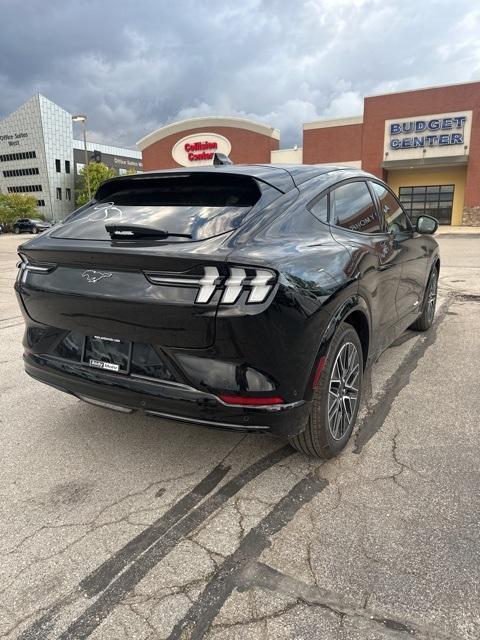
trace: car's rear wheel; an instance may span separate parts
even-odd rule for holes
[[[38,232],[38,228],[34,226],[31,229],[31,234],[37,234]]]
[[[14,227],[14,232],[15,234],[19,234],[20,232],[19,227]]]
[[[429,329],[433,323],[435,313],[437,296],[438,282],[438,270],[434,267],[430,275],[424,300],[422,313],[415,322],[411,325],[411,329],[419,331],[425,331]]]
[[[363,377],[363,357],[361,344],[358,335],[351,325],[344,323],[338,328],[331,342],[324,367],[313,396],[311,413],[304,431],[290,440],[291,444],[298,450],[310,456],[325,458],[331,458],[340,452],[345,446],[352,432],[358,412],[361,396]]]

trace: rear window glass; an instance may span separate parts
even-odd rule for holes
[[[187,234],[191,240],[206,239],[238,228],[262,194],[257,182],[249,176],[202,172],[187,174],[166,174],[162,176],[129,177],[107,182],[100,186],[95,196],[96,201],[90,207],[83,207],[67,218],[63,224],[56,227],[53,237],[85,240],[111,240],[105,228],[106,224],[143,226],[172,234]],[[186,240],[169,236],[167,241],[172,242]]]
[[[140,206],[150,205],[157,206],[205,206],[212,207],[235,206],[252,206],[260,198],[260,192],[257,184],[251,177],[222,174],[205,174],[189,174],[167,175],[160,177],[133,178],[119,180],[102,185],[97,192],[96,197],[97,202],[113,202],[117,205]]]

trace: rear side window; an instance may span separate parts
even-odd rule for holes
[[[231,231],[239,227],[262,196],[262,192],[256,180],[250,176],[230,174],[219,172],[192,172],[121,178],[104,183],[97,191],[94,203],[75,212],[54,230],[54,237],[88,240],[111,240],[105,228],[106,224],[139,226],[169,234],[168,241],[202,240]],[[174,238],[177,233],[184,238]]]
[[[386,187],[378,183],[372,182],[371,184],[379,199],[381,213],[383,213],[388,231],[395,233],[407,232],[411,230],[411,225],[404,211],[399,203]]]
[[[316,218],[323,222],[328,222],[328,196],[324,195],[315,202],[310,207],[310,211],[314,214]]]
[[[330,219],[333,224],[342,227],[351,231],[367,233],[379,233],[383,232],[382,226],[377,211],[366,182],[360,181],[356,181],[339,186],[331,192],[331,207],[332,207]]]

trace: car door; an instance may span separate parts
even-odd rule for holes
[[[377,199],[380,210],[384,216],[386,228],[392,239],[397,261],[401,262],[401,274],[395,302],[399,320],[397,333],[402,332],[417,316],[422,303],[426,284],[427,273],[428,250],[421,234],[416,233],[408,217],[394,194],[383,184],[379,182],[371,181],[371,185]]]
[[[332,234],[336,240],[348,248],[351,254],[351,263],[349,267],[358,279],[358,292],[367,301],[371,316],[371,353],[375,355],[385,349],[395,337],[398,316],[395,301],[401,273],[401,267],[397,258],[399,250],[394,244],[391,234],[386,232],[383,217],[379,210],[373,194],[364,178],[341,183],[332,190],[330,196],[331,207],[330,214],[330,222]]]

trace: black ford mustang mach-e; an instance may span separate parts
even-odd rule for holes
[[[144,413],[206,426],[271,433],[288,437],[294,446],[309,455],[331,457],[341,450],[351,434],[359,408],[364,370],[408,327],[428,330],[434,317],[440,260],[437,243],[431,236],[438,226],[434,219],[422,215],[413,226],[395,196],[381,180],[359,170],[335,166],[240,165],[171,170],[122,177],[103,182],[92,201],[58,225],[21,246],[16,292],[26,321],[24,367],[32,377],[95,404],[127,412],[141,409]]]

